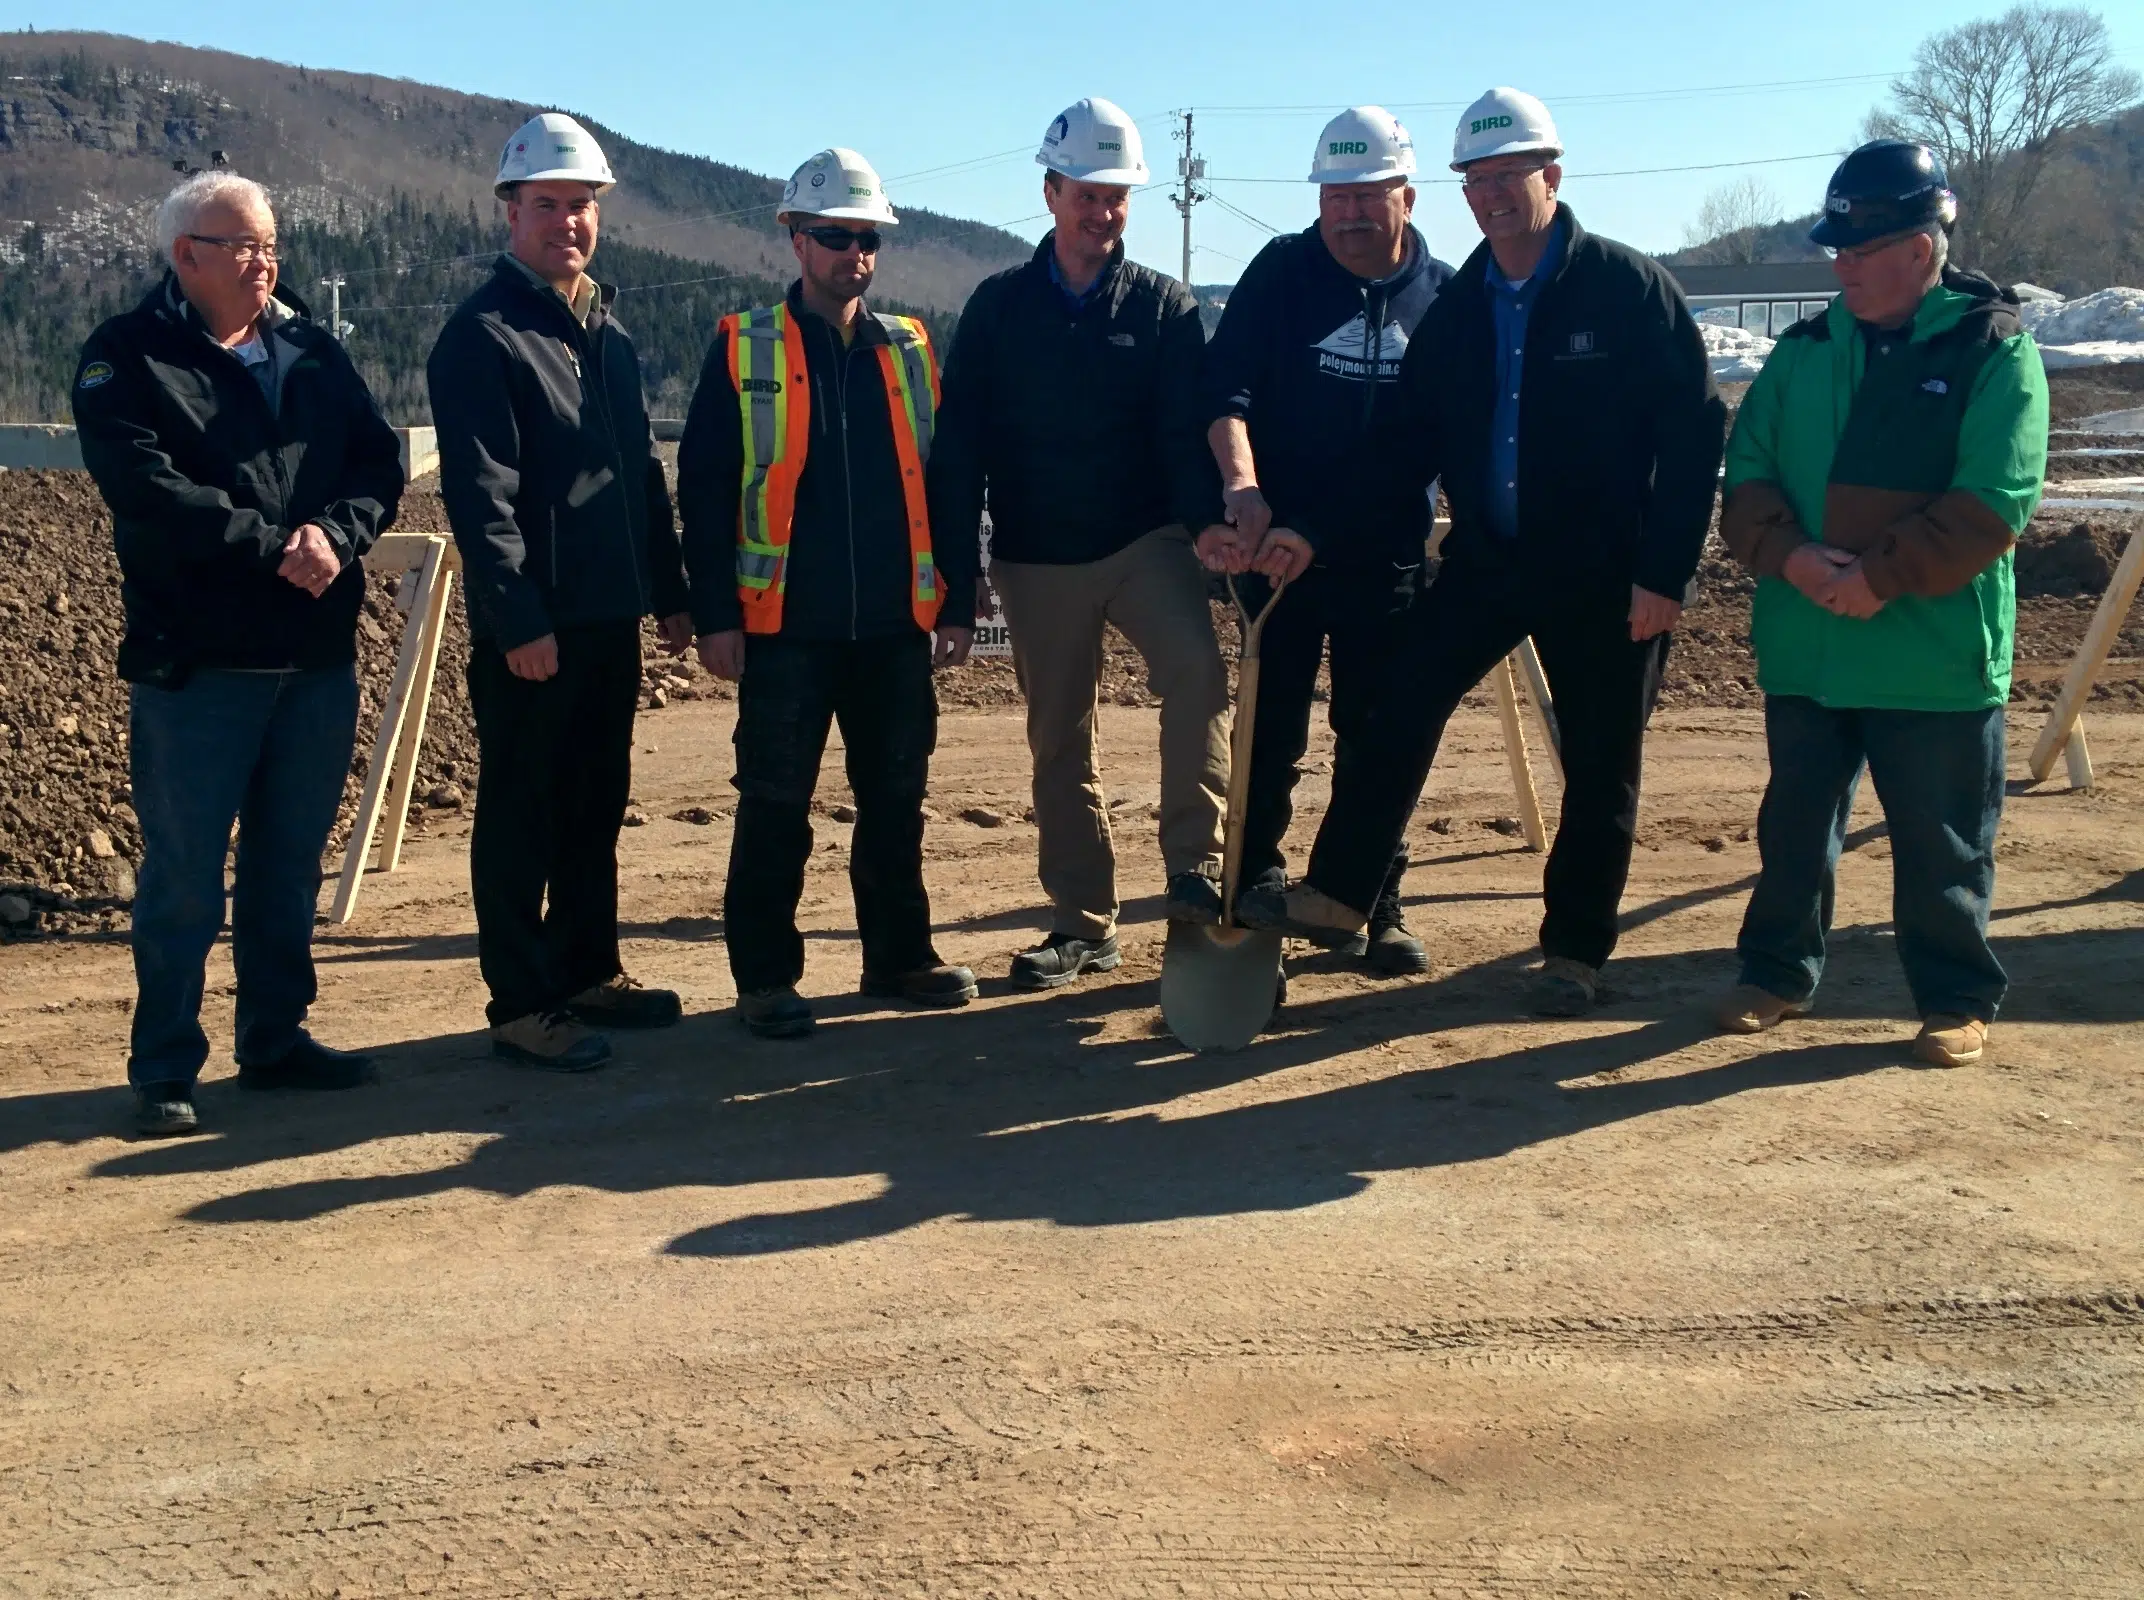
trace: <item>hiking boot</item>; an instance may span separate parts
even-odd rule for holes
[[[927,1007],[954,1008],[965,1006],[978,997],[979,989],[973,973],[965,967],[936,963],[896,974],[864,973],[860,988],[865,996],[901,999]]]
[[[1534,1015],[1545,1017],[1576,1017],[1586,1015],[1596,1004],[1599,982],[1599,969],[1569,958],[1547,957],[1536,974],[1529,991],[1529,1006]]]
[[[1220,882],[1204,870],[1190,870],[1173,875],[1168,881],[1165,906],[1168,920],[1204,926],[1218,925],[1222,918],[1223,901]]]
[[[1789,1019],[1806,1016],[1811,1011],[1811,1002],[1806,999],[1799,1001],[1788,1000],[1758,986],[1740,982],[1717,1003],[1712,1017],[1719,1031],[1736,1034],[1754,1034],[1768,1030]]]
[[[564,1009],[547,1013],[531,1014],[491,1027],[492,1054],[523,1065],[561,1073],[579,1073],[595,1069],[610,1061],[611,1048],[607,1037],[585,1026]]]
[[[1424,943],[1406,928],[1396,906],[1388,907],[1381,904],[1374,913],[1367,929],[1346,947],[1348,954],[1364,958],[1372,969],[1382,975],[1393,977],[1424,974],[1430,969]]]
[[[1961,1067],[1980,1063],[1984,1058],[1989,1022],[1973,1017],[1938,1014],[1926,1018],[1914,1045],[1914,1053],[1919,1060],[1943,1067]]]
[[[673,991],[649,988],[621,973],[572,997],[567,1008],[578,1021],[592,1026],[633,1029],[675,1026],[683,1018],[680,997]]]
[[[332,1049],[301,1033],[296,1044],[276,1061],[259,1065],[240,1064],[238,1076],[239,1087],[248,1090],[301,1090],[334,1091],[347,1090],[373,1081],[377,1075],[373,1060],[369,1055]]]
[[[815,1018],[810,1006],[791,985],[740,993],[736,1005],[741,1023],[756,1037],[771,1039],[787,1039],[807,1036],[815,1030]]]
[[[1284,891],[1267,885],[1256,886],[1239,894],[1236,910],[1236,922],[1251,929],[1275,931],[1306,940],[1327,949],[1346,949],[1365,926],[1366,917],[1304,882]]]
[[[1016,954],[1011,960],[1011,982],[1016,989],[1028,991],[1050,990],[1068,984],[1086,972],[1109,972],[1121,964],[1121,952],[1114,932],[1097,941],[1054,933],[1033,948]]]
[[[183,1136],[198,1131],[198,1121],[193,1101],[194,1089],[191,1083],[168,1082],[137,1087],[134,1127],[137,1134],[151,1138]]]

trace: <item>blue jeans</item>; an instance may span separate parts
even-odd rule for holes
[[[359,699],[353,666],[276,672],[198,671],[176,690],[137,684],[131,694],[131,778],[145,847],[133,913],[132,944],[138,988],[127,1071],[133,1085],[193,1082],[209,1051],[199,1018],[207,957],[224,922],[224,866],[233,819],[240,825],[230,918],[237,989],[235,1056],[241,1066],[271,1064],[296,1044],[317,989],[310,948],[324,849],[351,765]]]
[[[1888,825],[1893,859],[1893,919],[1899,956],[1919,1016],[1962,1015],[1992,1022],[2007,990],[2007,978],[1986,937],[1994,879],[1994,847],[2006,787],[2003,708],[1964,712],[1829,709],[1808,698],[1771,696],[1765,706],[1771,776],[1759,815],[1760,876],[1738,938],[1743,981],[1794,1002],[1811,997],[1821,977],[1835,900],[1835,873],[1862,767],[1868,766]]]

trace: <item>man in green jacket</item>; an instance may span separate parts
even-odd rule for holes
[[[1782,337],[1744,400],[1727,449],[1722,536],[1759,581],[1751,630],[1765,699],[1771,776],[1758,821],[1762,870],[1738,939],[1742,979],[1717,1012],[1722,1029],[1753,1034],[1808,1011],[1823,968],[1839,856],[1862,767],[1869,767],[1891,834],[1897,947],[1922,1025],[1914,1053],[1944,1067],[1978,1062],[2008,981],[1986,938],[2005,776],[2003,709],[2010,685],[2015,609],[2012,548],[2039,500],[2045,466],[2049,403],[2043,366],[2012,295],[1947,263],[1956,202],[1939,161],[1925,146],[1885,139],[1853,151],[1834,174],[1813,240],[1831,250],[1842,292],[1824,315],[1797,324]]]

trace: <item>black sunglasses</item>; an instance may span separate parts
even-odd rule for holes
[[[872,254],[878,252],[883,242],[881,233],[875,228],[856,232],[837,226],[828,225],[806,228],[798,230],[826,249],[837,252],[845,252],[852,246],[858,247],[863,253]]]

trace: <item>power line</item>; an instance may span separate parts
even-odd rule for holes
[[[1780,80],[1642,90],[1604,91],[1540,97],[1558,107],[1658,102],[1741,94],[1772,93],[1890,81],[1900,76],[1900,71],[1881,72],[1808,79]],[[1292,115],[1331,110],[1327,105],[1242,104],[1196,107],[1201,114],[1239,116],[1279,114]],[[1461,110],[1473,102],[1472,101],[1384,102],[1388,110]]]
[[[1619,169],[1565,174],[1566,182],[1603,178],[1695,172],[1780,164],[1822,159],[1837,161],[1841,152],[1835,149],[1790,156],[1634,169]],[[1214,176],[1207,181],[1217,183],[1248,183],[1310,187],[1301,180],[1291,178]],[[1445,185],[1456,186],[1463,180],[1456,177],[1416,179],[1417,186]]]
[[[1239,219],[1262,229],[1276,236],[1285,231],[1256,217],[1219,195],[1212,195],[1211,198],[1224,209]]]

